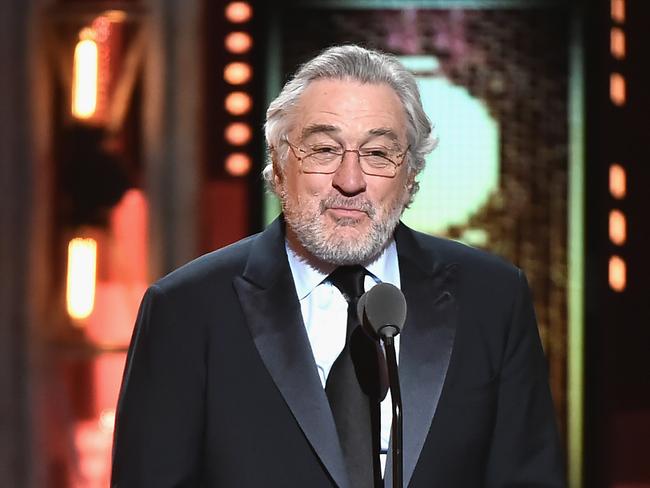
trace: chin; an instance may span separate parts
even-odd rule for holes
[[[351,217],[332,218],[326,225],[332,234],[348,234],[358,236],[362,234],[366,234],[369,230],[371,223],[368,217],[353,218]]]
[[[368,239],[367,233],[364,233],[352,231],[333,231],[335,232],[329,235],[327,241],[330,245],[343,247],[347,249],[351,249],[361,245],[361,247],[366,247],[365,244]]]

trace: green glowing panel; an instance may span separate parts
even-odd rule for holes
[[[409,56],[400,56],[399,58],[401,62],[406,68],[414,73],[425,72],[432,72],[439,69],[439,62],[436,57],[429,55],[413,55]]]
[[[403,221],[409,226],[430,234],[444,234],[449,226],[463,226],[471,216],[481,209],[499,186],[499,126],[482,101],[472,96],[464,87],[456,86],[444,77],[418,74],[436,67],[438,63],[432,56],[410,56],[399,59],[411,70],[416,73],[425,111],[433,122],[439,142],[438,146],[427,158],[426,167],[419,176],[420,190],[410,208],[404,212]],[[472,229],[467,236],[472,244],[480,244],[488,239],[477,229]]]

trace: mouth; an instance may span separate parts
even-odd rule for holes
[[[327,210],[330,214],[338,218],[347,218],[358,219],[369,215],[364,211],[356,208],[342,207],[328,207]]]

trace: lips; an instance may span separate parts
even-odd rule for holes
[[[343,207],[330,207],[327,209],[336,215],[343,217],[359,217],[369,215],[365,211],[357,208]]]
[[[336,215],[343,217],[359,218],[365,215],[373,219],[375,210],[368,200],[358,199],[354,200],[341,198],[340,196],[335,196],[321,201],[321,213],[328,211]]]

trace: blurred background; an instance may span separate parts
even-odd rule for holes
[[[648,129],[650,76],[646,68],[650,43],[650,2],[643,0],[302,0],[298,1],[154,0],[111,1],[1,0],[0,19],[0,485],[4,487],[85,488],[108,487],[115,406],[127,350],[140,299],[147,285],[190,259],[262,229],[278,212],[278,202],[264,191],[260,175],[266,157],[262,134],[265,108],[297,66],[331,44],[356,43],[396,54],[418,79],[424,104],[441,140],[420,177],[421,190],[403,221],[419,230],[460,240],[502,255],[524,269],[533,289],[541,334],[548,359],[557,416],[566,450],[570,487],[650,488],[650,311],[647,280],[650,270]]]

